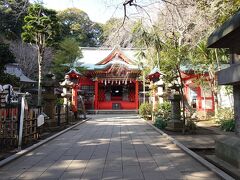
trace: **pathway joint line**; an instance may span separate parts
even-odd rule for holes
[[[2,167],[11,162],[32,151],[37,148],[50,141],[70,130],[74,128],[79,125],[84,123],[90,119],[92,118],[88,118],[85,120],[83,120],[70,127],[59,132],[35,144],[34,144],[31,146],[16,153],[1,161],[0,162],[0,167]]]
[[[209,162],[194,152],[189,149],[178,141],[172,137],[165,133],[161,130],[156,127],[149,122],[140,117],[138,118],[140,119],[149,125],[159,133],[161,134],[176,145],[180,148],[185,152],[195,159],[210,170],[217,174],[220,177],[227,180],[234,180],[234,178],[233,178],[220,169]]]

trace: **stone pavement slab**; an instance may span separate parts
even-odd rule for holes
[[[217,175],[209,170],[183,151],[136,116],[132,115],[99,115],[93,116],[92,120],[88,121],[61,135],[51,141],[3,167],[0,170],[0,179],[92,179],[140,179],[152,180],[156,179],[160,180],[181,179],[220,179]]]

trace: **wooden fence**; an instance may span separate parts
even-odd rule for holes
[[[30,108],[25,109],[24,113],[23,130],[23,137],[22,144],[27,145],[31,144],[39,138],[41,133],[45,131],[52,131],[51,127],[59,127],[63,128],[70,123],[76,120],[71,112],[69,107],[57,106],[54,109],[54,114],[55,114],[53,119],[45,119],[45,123],[40,129],[37,125],[37,118],[39,114],[40,110],[37,108],[28,107]],[[18,144],[19,116],[20,111],[17,104],[13,105],[14,104],[7,105],[5,101],[6,101],[6,93],[0,93],[0,152],[16,148]]]
[[[19,113],[18,106],[16,105],[6,105],[5,100],[5,94],[1,93],[0,94],[0,151],[3,151],[7,149],[12,149],[16,147],[17,147],[18,141],[18,124],[19,117],[18,119]],[[26,144],[30,143],[33,141],[37,140],[39,136],[39,134],[37,126],[37,118],[39,110],[36,108],[30,108],[26,110],[25,111],[23,127],[23,145]]]

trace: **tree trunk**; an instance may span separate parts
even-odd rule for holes
[[[42,62],[42,58],[40,53],[40,49],[38,46],[38,57],[37,55],[38,59],[38,99],[37,106],[40,107],[41,105],[41,96],[42,90],[41,86],[42,80],[41,82],[42,76],[42,68],[41,66]]]
[[[42,66],[43,62],[44,48],[40,45],[39,45],[37,50],[38,56],[38,99],[37,106],[40,107],[41,107],[42,103]]]
[[[146,99],[145,90],[145,71],[143,69],[143,102],[144,104],[146,100],[144,99]]]
[[[183,81],[181,75],[180,67],[177,65],[177,69],[180,80],[180,84],[181,88],[180,86],[180,92],[182,99],[183,113],[183,133],[185,133],[186,129],[186,123],[185,125],[186,121],[185,112],[186,110],[184,98],[184,94],[183,89],[184,86]]]

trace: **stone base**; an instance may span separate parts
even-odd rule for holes
[[[240,168],[240,138],[236,137],[225,136],[221,138],[216,140],[215,149],[216,156],[221,159],[236,167],[236,168]]]
[[[225,171],[225,172],[231,176],[236,179],[240,179],[240,169],[235,167],[236,166],[233,166],[225,161],[221,160],[221,159],[214,155],[207,155],[205,156],[208,161]]]
[[[165,129],[167,130],[174,131],[182,131],[183,129],[183,122],[181,121],[168,121],[167,126]]]

